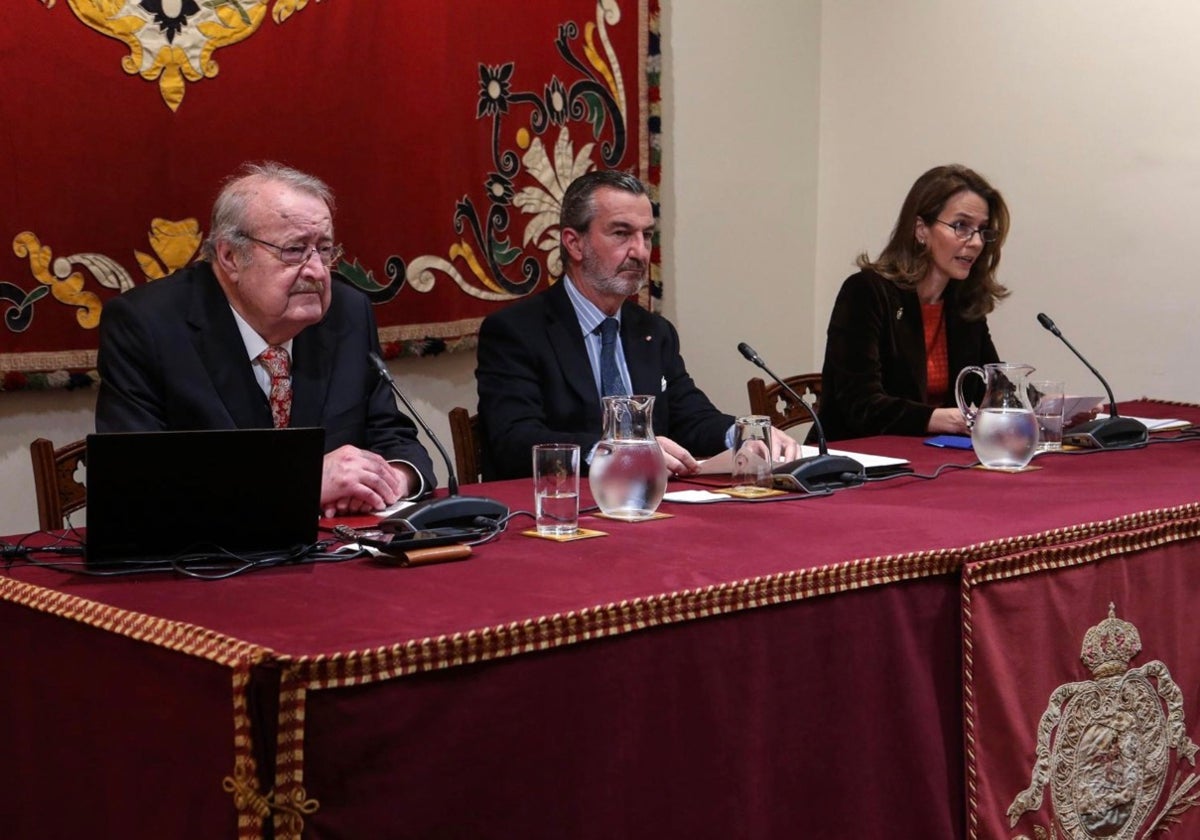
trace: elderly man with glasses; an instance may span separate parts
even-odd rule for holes
[[[276,163],[248,164],[226,182],[216,200],[201,260],[165,279],[154,281],[106,302],[101,318],[98,369],[102,380],[96,408],[96,427],[99,432],[321,426],[326,432],[321,504],[325,516],[380,510],[402,498],[415,498],[434,488],[433,467],[411,420],[399,411],[389,390],[369,361],[369,353],[381,352],[369,299],[330,274],[342,250],[333,242],[333,192],[319,179]]]

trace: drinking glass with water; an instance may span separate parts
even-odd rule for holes
[[[580,449],[577,444],[538,444],[533,447],[533,473],[536,525],[539,534],[545,536],[570,536],[578,532],[579,490],[579,469]]]

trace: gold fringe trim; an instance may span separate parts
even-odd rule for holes
[[[273,653],[270,649],[239,640],[200,626],[122,609],[73,595],[0,576],[0,598],[45,613],[54,615],[120,635],[231,667],[256,664],[272,657]]]
[[[246,755],[241,755],[242,740],[238,740],[238,754],[233,775],[222,780],[223,789],[232,794],[238,812],[239,840],[262,840],[264,819],[272,818],[275,840],[300,840],[304,825],[304,817],[316,813],[320,806],[319,801],[308,796],[303,784],[304,750],[305,690],[292,673],[285,670],[280,679],[278,724],[276,738],[275,788],[265,794],[260,793],[250,746],[250,723],[248,717],[244,721]],[[235,705],[245,711],[245,683],[235,693]]]
[[[964,742],[967,772],[966,789],[968,804],[967,812],[968,820],[967,830],[970,840],[978,840],[978,792],[976,735],[974,722],[975,696],[973,681],[974,647],[971,596],[972,589],[964,573],[960,579],[960,599],[963,654],[963,672]]]
[[[373,649],[307,657],[279,657],[310,690],[366,684],[412,674],[540,651],[656,627],[900,581],[956,573],[971,554],[971,549],[941,549],[930,552],[911,553],[849,562],[658,595],[429,638]]]
[[[991,543],[982,558],[963,567],[963,584],[967,587],[1041,571],[1079,565],[1117,554],[1123,554],[1200,536],[1200,503],[1190,503],[1182,506],[1144,511],[1101,523],[1091,523],[998,542],[1007,543],[1013,550],[995,552]]]
[[[303,784],[304,705],[306,696],[303,686],[298,685],[293,674],[281,673],[274,790],[260,794],[252,752],[250,721],[246,711],[246,690],[250,676],[248,668],[242,680],[235,679],[235,738],[236,752],[234,774],[222,780],[223,789],[232,794],[238,817],[239,840],[262,840],[264,820],[272,818],[275,840],[300,840],[304,825],[304,817],[316,813],[320,807],[319,801],[308,796]]]
[[[279,703],[277,720],[275,778],[276,791],[282,800],[297,803],[304,802],[304,741],[307,690],[293,668],[284,668],[280,675]],[[304,821],[298,817],[277,812],[275,816],[275,840],[299,840]],[[306,813],[315,812],[315,807]]]
[[[260,811],[254,797],[249,794],[257,792],[257,774],[253,751],[253,729],[248,710],[247,692],[251,676],[250,665],[239,665],[233,669],[232,684],[234,746],[234,775],[223,780],[223,786],[226,791],[234,792],[234,803],[237,814],[238,840],[263,840],[263,820],[266,815]]]

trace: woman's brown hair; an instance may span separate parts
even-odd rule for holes
[[[981,320],[994,309],[997,302],[1011,293],[995,277],[1009,226],[1009,212],[1001,195],[979,174],[964,166],[953,164],[933,168],[919,177],[911,188],[904,202],[889,241],[876,260],[871,261],[865,252],[858,257],[857,266],[885,277],[904,289],[913,289],[926,275],[930,267],[928,248],[916,240],[916,222],[918,217],[931,226],[952,197],[964,191],[974,192],[984,199],[989,209],[988,227],[996,231],[995,241],[985,243],[967,278],[958,284],[955,300],[961,315],[968,320]]]

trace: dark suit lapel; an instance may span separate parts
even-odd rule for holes
[[[622,309],[622,320],[621,339],[626,362],[629,371],[633,394],[661,396],[665,389],[661,367],[661,350],[658,337],[654,333],[652,321],[641,307],[633,303],[625,303]]]
[[[587,406],[586,416],[599,418],[600,414],[600,402],[578,319],[561,280],[545,293],[547,297],[547,336],[553,352],[557,359],[565,382]]]
[[[304,330],[293,340],[293,403],[291,421],[292,427],[314,427],[323,425],[322,414],[331,380],[336,347],[325,320]]]
[[[188,321],[196,351],[209,375],[215,393],[227,409],[235,428],[269,428],[272,424],[269,404],[265,395],[255,379],[247,356],[245,347],[229,304],[210,268],[205,282],[198,284],[188,315]]]

